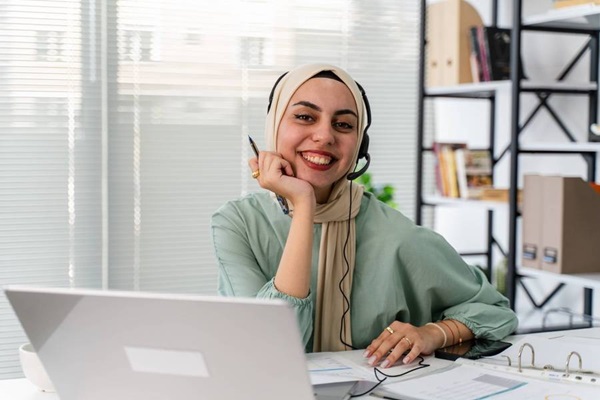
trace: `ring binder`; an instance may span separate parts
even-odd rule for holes
[[[532,353],[531,358],[531,368],[535,370],[535,353],[534,349],[532,345],[528,343],[524,343],[520,348],[518,354],[518,372],[522,372],[522,368],[521,361],[523,349],[526,347],[530,348]],[[507,356],[509,360],[509,366],[511,365],[510,361],[510,357]]]
[[[595,371],[583,369],[583,363],[581,354],[576,351],[572,351],[567,355],[564,370],[558,369],[551,365],[545,365],[540,368],[535,366],[535,348],[529,343],[525,342],[520,347],[517,356],[517,367],[516,372],[512,365],[512,359],[507,355],[502,355],[507,361],[507,366],[502,369],[507,372],[515,372],[522,373],[534,378],[539,378],[553,380],[561,380],[573,382],[591,384],[600,387],[600,374]],[[522,361],[523,351],[528,347],[531,352],[531,365],[528,367],[522,367]],[[575,372],[570,369],[570,364],[572,356],[576,356],[578,360],[578,368]]]
[[[581,372],[582,368],[582,360],[581,356],[578,352],[574,351],[573,351],[571,352],[570,352],[567,358],[565,369],[566,376],[568,376],[570,375],[569,371],[570,359],[572,355],[577,355],[579,362],[579,369]]]

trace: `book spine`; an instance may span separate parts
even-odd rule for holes
[[[456,170],[455,151],[451,145],[446,145],[443,152],[447,168],[446,169],[446,173],[448,185],[448,197],[457,198],[459,197],[459,193]]]
[[[469,151],[468,149],[462,149],[460,148],[455,150],[456,172],[458,186],[458,190],[460,198],[466,199],[469,197],[467,179],[466,170],[465,153]]]
[[[484,26],[477,26],[477,37],[479,46],[480,62],[482,69],[483,81],[491,81],[491,77],[489,67],[489,60],[488,53],[486,49],[486,40],[484,32]]]
[[[472,26],[469,30],[469,34],[471,47],[471,53],[470,57],[472,77],[473,77],[473,82],[478,83],[483,81],[482,71],[480,61],[479,46],[477,38],[477,28]]]
[[[437,143],[433,143],[433,150],[435,157],[435,177],[437,190],[440,195],[445,196],[446,194],[445,186],[443,176],[443,162],[441,149],[440,144],[436,142]]]
[[[510,79],[510,30],[501,28],[491,27],[484,28],[486,40],[491,79],[494,80],[499,80]]]

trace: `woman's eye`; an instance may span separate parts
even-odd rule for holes
[[[346,122],[335,122],[334,125],[336,127],[343,130],[351,130],[355,127],[351,124]]]
[[[310,115],[306,114],[294,114],[295,118],[302,121],[312,121],[313,119]]]

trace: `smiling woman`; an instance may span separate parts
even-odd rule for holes
[[[410,364],[420,353],[429,354],[438,348],[478,337],[498,339],[510,334],[516,327],[516,317],[508,306],[508,301],[493,288],[482,273],[467,264],[445,240],[431,231],[416,225],[399,212],[385,205],[352,181],[367,168],[352,174],[360,157],[369,158],[367,129],[370,123],[370,113],[364,90],[343,70],[333,65],[312,64],[301,66],[287,73],[276,83],[266,122],[266,136],[269,148],[248,161],[250,169],[262,188],[286,197],[290,202],[290,215],[284,215],[268,193],[255,193],[227,203],[214,214],[212,220],[213,241],[219,265],[219,292],[224,295],[285,299],[295,308],[307,351],[333,351],[365,347],[369,364],[389,367],[399,360]]]

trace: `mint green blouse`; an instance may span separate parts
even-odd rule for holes
[[[480,270],[465,263],[461,257],[439,234],[417,225],[398,211],[377,200],[371,193],[364,192],[359,213],[356,218],[356,257],[351,296],[351,309],[352,345],[357,348],[364,348],[394,320],[411,323],[416,326],[448,317],[461,322],[471,329],[475,336],[488,339],[500,339],[512,333],[517,328],[517,319],[508,302],[488,281]],[[291,221],[266,192],[252,194],[225,204],[212,216],[212,237],[219,268],[218,290],[221,295],[285,299],[295,308],[306,351],[312,350],[312,342],[318,258],[321,235],[321,224],[314,224],[314,233],[311,289],[307,298],[295,298],[280,292],[275,288],[273,282],[288,234]]]

